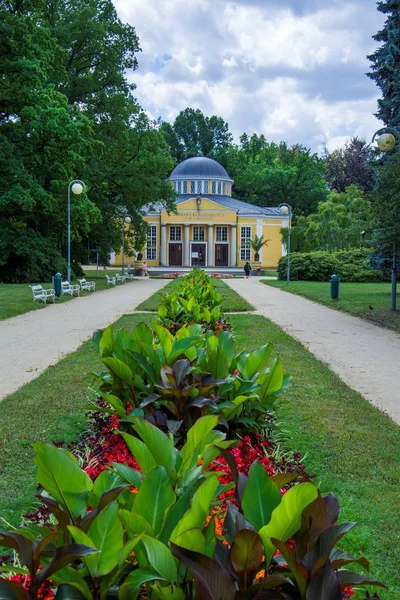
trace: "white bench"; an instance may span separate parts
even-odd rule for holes
[[[30,285],[29,287],[31,288],[33,295],[33,301],[38,300],[39,300],[45,303],[47,302],[47,298],[51,298],[53,299],[53,303],[55,303],[55,290],[53,289],[45,289],[40,285]]]
[[[116,279],[115,277],[111,277],[107,275],[105,275],[107,285],[111,285],[110,284],[115,286],[116,284]]]
[[[68,294],[72,297],[75,292],[79,297],[80,290],[80,286],[76,284],[72,284],[71,285],[69,281],[63,281],[61,284],[61,295]]]
[[[126,276],[124,275],[116,274],[116,279],[118,283],[124,283],[126,280]]]
[[[86,290],[94,292],[95,290],[95,285],[96,285],[94,281],[86,281],[86,279],[82,278],[84,279],[78,279],[78,282],[80,286],[80,289],[81,291]]]

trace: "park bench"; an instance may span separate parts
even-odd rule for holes
[[[79,297],[80,290],[80,286],[76,284],[72,284],[71,285],[69,281],[63,281],[61,284],[61,295],[68,294],[72,296],[73,296],[75,292]]]
[[[126,280],[126,276],[124,275],[116,274],[116,277],[117,283],[121,283],[121,284],[125,282]]]
[[[116,279],[117,278],[106,275],[105,276],[107,285],[111,285],[110,284],[114,286],[116,285]]]
[[[30,285],[29,287],[31,288],[33,295],[33,301],[38,300],[39,300],[45,303],[47,302],[47,298],[52,298],[54,304],[55,300],[55,290],[53,289],[45,289],[40,285]]]
[[[78,279],[78,282],[80,286],[80,289],[81,291],[86,290],[94,292],[95,290],[95,285],[96,285],[94,281],[86,281],[85,277],[81,279]]]

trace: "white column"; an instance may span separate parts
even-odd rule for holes
[[[237,264],[237,226],[232,224],[231,229],[231,266],[236,268]]]
[[[189,237],[190,229],[190,225],[188,224],[184,224],[184,262],[184,266],[190,266],[190,241]]]
[[[161,261],[161,266],[167,266],[166,263],[166,223],[161,223],[161,258],[160,263]]]
[[[213,229],[213,224],[209,224],[208,227],[208,245],[207,262],[207,266],[214,266],[214,250]]]
[[[256,228],[256,235],[259,237],[261,237],[263,233],[263,220],[261,219],[257,219]],[[263,251],[262,247],[259,251],[259,260],[262,264],[262,249]]]

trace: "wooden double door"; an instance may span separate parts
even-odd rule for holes
[[[192,243],[191,248],[191,265],[193,266],[204,267],[206,263],[206,243]]]
[[[216,243],[215,246],[215,267],[220,266],[220,267],[224,266],[228,266],[228,255],[229,249],[228,244],[220,244]]]

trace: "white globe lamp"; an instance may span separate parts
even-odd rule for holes
[[[387,152],[392,151],[396,144],[396,140],[394,135],[390,133],[384,133],[378,137],[376,141],[379,149],[384,152]]]
[[[83,186],[81,183],[77,182],[74,182],[72,186],[72,192],[76,195],[80,195],[83,191]]]

